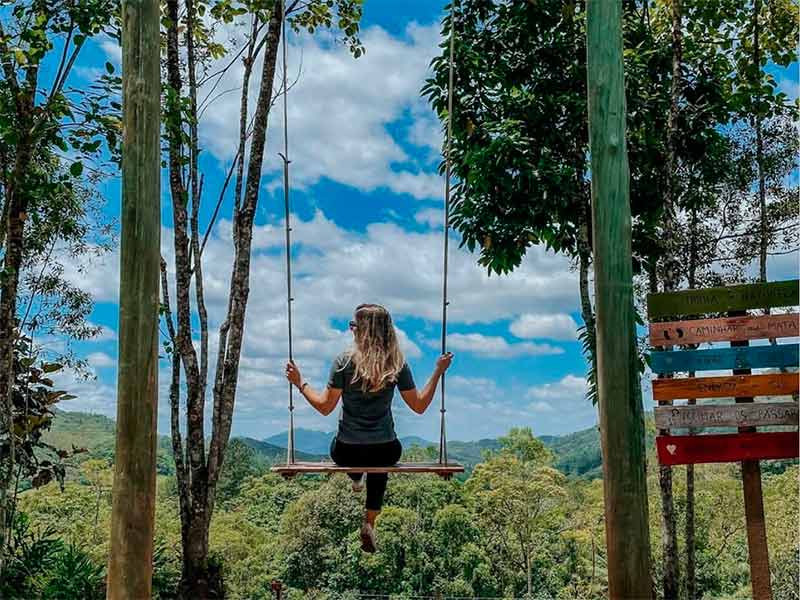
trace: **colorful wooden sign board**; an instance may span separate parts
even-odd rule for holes
[[[649,295],[647,301],[649,318],[655,318],[698,315],[752,309],[760,309],[796,306],[800,305],[800,280],[785,281],[740,285],[662,293]]]
[[[703,350],[666,351],[652,352],[651,357],[651,369],[656,373],[666,373],[716,370],[773,368],[777,369],[797,366],[800,356],[798,344],[784,344],[780,345],[772,345],[709,349]]]
[[[774,369],[775,373],[743,374],[702,377],[678,377],[653,379],[653,399],[661,405],[654,410],[656,426],[662,433],[675,429],[686,430],[728,427],[740,428],[740,434],[660,435],[656,439],[658,459],[662,465],[750,461],[800,457],[800,440],[797,431],[799,416],[797,397],[800,387],[797,370],[800,363],[800,346],[796,343],[764,344],[726,348],[696,349],[669,351],[660,349],[716,342],[742,342],[750,340],[774,340],[800,336],[800,315],[796,312],[775,315],[704,318],[709,313],[800,306],[800,286],[796,280],[761,284],[743,285],[650,295],[647,300],[650,319],[697,316],[702,318],[650,323],[650,342],[655,349],[650,356],[652,372],[660,374],[729,370]],[[703,400],[735,397],[737,404],[720,404],[718,399],[704,404],[672,405],[674,400]],[[790,428],[794,431],[741,432],[741,428],[766,427]],[[754,397],[770,397],[770,401],[753,402]]]
[[[694,344],[723,341],[740,341],[758,339],[796,337],[800,336],[800,314],[796,313],[789,314],[701,319],[689,321],[651,323],[649,328],[650,342],[653,347]]]
[[[689,436],[658,436],[656,439],[659,464],[670,466],[687,464],[737,462],[751,460],[788,459],[798,457],[798,432],[770,432],[768,433],[748,433]]]

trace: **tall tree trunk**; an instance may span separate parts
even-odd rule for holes
[[[664,249],[663,258],[664,268],[663,283],[665,292],[677,289],[680,279],[679,270],[680,266],[677,250],[677,193],[678,165],[676,147],[679,112],[679,103],[682,92],[682,20],[680,0],[671,0],[672,31],[672,78],[670,108],[667,126],[667,157],[664,208]],[[662,504],[663,550],[663,592],[665,600],[678,599],[680,581],[676,518],[674,507],[672,467],[659,466],[659,485]]]
[[[265,56],[259,92],[253,121],[249,162],[243,200],[235,219],[236,237],[234,261],[230,285],[228,313],[221,329],[225,330],[224,345],[221,334],[217,363],[222,366],[221,383],[214,391],[214,413],[212,419],[213,432],[209,452],[208,465],[210,494],[208,500],[209,507],[213,507],[215,485],[219,475],[230,434],[243,338],[244,321],[248,301],[253,223],[258,202],[269,114],[271,105],[282,19],[285,3],[278,1],[270,18],[267,35]]]
[[[581,315],[589,345],[590,375],[596,379],[597,369],[595,318],[592,302],[589,278],[592,245],[590,232],[591,206],[585,179],[586,155],[584,140],[576,139],[575,144],[575,201],[579,208],[577,221],[578,227],[577,245],[579,265],[579,290],[581,306]]]
[[[151,597],[156,488],[158,384],[158,345],[160,226],[160,97],[159,4],[154,0],[123,3],[123,87],[124,149],[122,156],[122,194],[120,264],[119,337],[119,366],[117,392],[117,422],[107,599],[112,600],[134,600]]]
[[[0,271],[0,449],[0,496],[0,573],[3,569],[9,529],[11,525],[8,521],[12,512],[13,495],[11,489],[14,476],[16,457],[16,443],[13,431],[13,418],[14,408],[12,398],[14,349],[17,335],[17,297],[24,254],[24,235],[29,193],[27,183],[35,148],[35,140],[32,136],[34,125],[34,108],[38,74],[38,66],[28,68],[24,85],[18,84],[14,70],[9,73],[8,65],[4,65],[6,76],[5,84],[9,86],[14,94],[17,122],[20,138],[17,144],[10,183],[6,188],[5,252],[2,271]]]
[[[626,122],[622,22],[622,6],[615,2],[587,2],[586,27],[587,51],[587,89],[592,182],[591,186],[598,366],[598,392],[602,448],[605,459],[603,463],[608,579],[608,593],[611,598],[652,598],[650,549],[644,439],[644,423],[638,362],[633,285],[631,242],[630,176],[626,140]]]
[[[191,290],[192,264],[190,255],[189,220],[188,210],[189,192],[185,183],[182,110],[181,106],[182,86],[179,47],[179,29],[180,25],[178,0],[167,0],[167,14],[170,24],[167,33],[167,79],[170,90],[167,96],[167,126],[169,179],[173,210],[173,220],[177,327],[175,333],[174,350],[180,356],[186,381],[186,463],[188,474],[183,484],[187,489],[180,492],[190,500],[182,515],[187,522],[182,523],[183,568],[181,592],[184,598],[205,598],[209,596],[209,587],[206,569],[208,543],[206,527],[209,521],[207,506],[208,487],[204,425],[204,389],[197,355],[192,338],[191,309]],[[173,446],[176,434],[173,430]]]
[[[756,162],[758,182],[759,215],[760,225],[759,266],[759,280],[763,282],[767,281],[768,222],[766,203],[766,186],[764,166],[763,123],[761,103],[758,97],[754,119],[754,125],[756,136]],[[753,9],[753,70],[755,81],[753,82],[757,87],[761,82],[761,78],[760,21],[760,15],[762,4],[761,0],[754,0]]]
[[[233,221],[235,255],[232,269],[228,313],[220,328],[211,435],[208,454],[205,449],[204,410],[208,372],[208,320],[204,299],[199,223],[199,206],[202,194],[202,178],[198,172],[197,90],[193,31],[196,17],[193,0],[186,0],[186,37],[189,113],[188,125],[181,113],[182,80],[179,44],[179,0],[167,0],[167,13],[170,23],[167,33],[167,75],[170,91],[167,97],[167,126],[169,177],[173,208],[175,259],[175,321],[173,325],[167,289],[166,265],[162,263],[162,283],[168,330],[174,346],[173,369],[170,395],[173,454],[180,488],[183,564],[180,592],[183,598],[200,599],[220,596],[220,583],[208,566],[208,537],[215,499],[215,490],[230,434],[248,294],[252,229],[257,206],[284,4],[277,2],[269,20],[264,46],[265,55],[258,100],[252,126],[250,156],[244,197],[240,200],[247,122],[247,90],[255,54],[261,50],[252,39],[249,44],[245,64],[240,151]],[[179,421],[180,378],[181,366],[186,380],[186,437],[184,450]],[[192,278],[199,319],[200,356],[193,345],[190,301]],[[185,152],[183,145],[185,126],[188,130],[188,147]],[[259,29],[254,24],[252,30],[254,37]]]
[[[695,600],[696,594],[696,559],[695,536],[695,466],[691,464],[686,466],[686,494],[685,539],[687,560],[686,565],[686,595],[688,600]],[[691,211],[689,237],[690,250],[689,254],[688,285],[689,289],[694,289],[696,285],[696,275],[698,259],[697,228],[698,223],[697,210],[693,207]],[[688,403],[692,405],[696,404],[696,399],[689,399]],[[690,436],[695,433],[695,429],[689,429]],[[694,377],[695,373],[690,371],[689,377]]]

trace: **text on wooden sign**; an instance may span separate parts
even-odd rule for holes
[[[654,400],[659,401],[686,399],[772,396],[791,395],[797,393],[800,388],[800,379],[797,373],[777,373],[773,374],[739,375],[708,377],[698,377],[663,379],[654,379],[652,383]]]
[[[719,405],[689,405],[656,407],[654,411],[656,429],[681,429],[715,427],[798,426],[799,410],[797,402],[762,403]]]
[[[800,360],[800,354],[798,350],[798,344],[783,344],[774,346],[770,345],[701,350],[661,351],[651,353],[651,367],[654,372],[659,373],[737,369],[776,368],[797,367]]]
[[[800,314],[792,314],[717,318],[719,319],[702,319],[672,322],[651,323],[649,327],[650,343],[653,347],[692,344],[720,341],[736,341],[758,339],[792,337],[800,335]]]
[[[785,281],[729,286],[654,294],[649,295],[647,299],[649,318],[655,318],[682,315],[696,315],[708,313],[752,309],[792,306],[800,305],[800,281]]]

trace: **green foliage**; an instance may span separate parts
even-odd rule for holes
[[[540,465],[548,465],[552,463],[553,459],[553,455],[546,447],[544,443],[535,437],[529,427],[522,428],[512,428],[507,436],[502,437],[499,439],[503,452],[509,453],[522,462]]]
[[[56,530],[51,528],[36,533],[26,515],[22,514],[17,517],[13,530],[8,561],[0,585],[0,596],[12,600],[26,600],[30,598],[45,600],[100,600],[105,597],[104,566],[93,561],[89,555],[78,546],[65,543],[56,536]]]
[[[505,435],[504,446],[479,464],[466,482],[444,481],[432,476],[395,476],[389,482],[386,506],[377,523],[379,553],[372,555],[361,553],[358,535],[364,497],[353,494],[347,477],[282,479],[272,474],[244,478],[236,494],[215,511],[210,532],[211,556],[224,578],[227,598],[256,600],[269,597],[272,579],[284,581],[287,598],[357,598],[359,593],[409,597],[414,596],[523,597],[528,591],[528,572],[533,597],[568,599],[606,596],[603,487],[601,480],[570,480],[547,464],[547,446],[559,456],[579,456],[580,449],[599,447],[596,428],[555,439],[536,440],[523,428]],[[22,494],[17,539],[9,578],[15,589],[29,590],[17,597],[38,597],[31,586],[56,585],[52,578],[29,578],[28,573],[60,573],[59,590],[84,589],[107,561],[111,468],[105,463],[83,463],[81,477],[68,479],[62,492],[54,483]],[[701,465],[696,469],[698,591],[705,597],[748,597],[750,590],[740,477],[737,465]],[[764,498],[776,598],[791,598],[798,585],[797,547],[800,542],[796,528],[782,525],[796,522],[800,501],[797,488],[798,466],[792,465],[779,475],[764,475]],[[157,598],[174,598],[180,575],[180,525],[172,475],[159,477],[156,524],[154,588]],[[649,481],[654,580],[659,582],[661,519],[657,490],[657,466],[649,440]],[[675,476],[677,515],[682,515],[684,477]],[[63,554],[71,544],[72,556]]]
[[[13,431],[17,472],[17,484],[22,480],[37,488],[54,480],[63,484],[65,473],[64,460],[76,453],[82,452],[80,448],[59,449],[44,441],[44,433],[50,428],[54,415],[54,406],[62,401],[74,398],[65,391],[56,389],[52,377],[63,370],[62,364],[40,361],[28,337],[18,337],[14,349],[14,376],[11,396],[13,411]],[[7,442],[0,443],[0,457],[8,454]]]

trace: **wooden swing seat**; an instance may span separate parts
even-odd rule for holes
[[[279,474],[287,480],[297,475],[308,474],[325,474],[357,472],[362,473],[409,473],[421,474],[428,473],[437,475],[444,479],[450,479],[456,474],[464,472],[464,466],[449,462],[445,464],[439,463],[400,463],[387,467],[343,467],[329,461],[323,462],[296,462],[289,464],[283,464],[271,467],[271,471]]]

